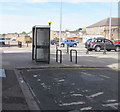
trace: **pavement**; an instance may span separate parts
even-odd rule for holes
[[[62,86],[68,88],[66,91],[71,92],[71,86],[75,86],[73,85],[69,86],[71,82],[69,81],[73,81],[73,83],[78,82],[80,81],[78,80],[77,80],[80,68],[84,68],[82,72],[87,71],[88,68],[92,68],[90,72],[94,73],[94,69],[98,69],[98,76],[101,70],[105,71],[104,72],[104,73],[108,72],[111,73],[112,78],[115,72],[115,80],[111,81],[114,83],[106,82],[100,80],[103,78],[97,77],[92,82],[101,81],[98,85],[99,89],[102,82],[106,83],[105,87],[102,88],[107,88],[110,84],[112,87],[112,91],[110,88],[110,91],[114,92],[115,89],[115,93],[117,92],[117,88],[116,83],[113,82],[118,80],[117,79],[117,72],[119,68],[118,63],[119,57],[118,59],[119,53],[117,52],[112,51],[105,54],[103,56],[103,51],[99,52],[95,52],[93,51],[88,54],[86,54],[86,49],[85,49],[83,44],[82,44],[75,48],[70,47],[72,48],[69,49],[76,49],[78,52],[78,60],[77,64],[74,63],[75,59],[73,55],[73,62],[70,62],[69,55],[70,54],[66,53],[66,48],[58,48],[62,50],[63,57],[62,60],[62,65],[58,62],[56,62],[55,46],[51,46],[50,64],[41,63],[37,63],[33,61],[32,62],[31,50],[31,46],[30,44],[28,48],[25,44],[22,48],[18,48],[17,46],[9,47],[3,47],[1,48],[2,56],[2,69],[5,69],[6,77],[2,79],[3,106],[2,107],[3,110],[40,110],[41,108],[44,110],[52,110],[61,110],[59,109],[68,110],[77,109],[79,108],[70,106],[71,104],[80,103],[79,100],[68,104],[67,101],[65,104],[63,101],[58,103],[58,96],[57,99],[57,103],[55,104],[67,105],[71,108],[60,108],[57,108],[58,105],[54,107],[54,102],[52,106],[52,104],[53,100],[49,98],[52,98],[58,94],[59,98],[64,96],[60,96],[59,92],[54,94],[52,93],[56,88],[53,87],[50,92],[50,94],[45,94],[49,92],[44,92],[44,89],[41,89],[40,94],[41,98],[44,94],[48,95],[45,100],[46,103],[41,103],[44,104],[49,103],[51,105],[47,107],[44,105],[43,106],[39,105],[39,100],[37,100],[39,92],[35,92],[38,88],[42,88],[41,87],[36,88],[36,84],[37,83],[33,78],[35,74],[32,73],[36,73],[40,72],[42,74],[40,69],[46,69],[51,68],[52,70],[58,68],[59,70],[59,68],[63,69],[62,74],[63,72],[63,77],[68,77],[69,73],[71,77],[67,79],[67,84],[62,83]],[[94,86],[90,86],[86,88],[81,89],[77,87],[74,87],[81,90],[89,90],[87,91],[91,92],[86,96],[89,96],[93,94],[98,93],[102,94],[102,92],[106,93],[105,97],[108,93],[108,91],[102,91],[101,90],[96,88],[95,91],[91,91]],[[85,82],[82,80],[87,80],[91,78],[92,77],[82,75],[85,73],[79,73],[82,74],[81,79],[80,77],[81,82]],[[95,108],[99,109],[95,106],[95,102],[99,101],[99,99],[98,99],[92,104],[93,106],[91,107],[89,106],[90,102],[86,105],[87,107],[95,109]],[[114,99],[115,103],[117,103],[117,97],[115,94],[110,97]],[[45,79],[44,78],[46,77],[43,77],[43,84],[45,84],[44,81],[49,80],[49,78]],[[77,72],[73,73],[70,69],[74,71],[74,68],[77,68]],[[51,77],[59,76],[59,75],[56,70],[56,76],[55,74]],[[115,105],[110,109],[115,109],[118,107]],[[76,74],[75,80],[72,76],[72,74]],[[56,83],[51,79],[49,83]],[[86,85],[91,83],[91,81],[87,81]],[[69,98],[72,93],[70,93],[67,97]],[[85,93],[83,99],[86,99]],[[106,103],[105,101],[109,100],[109,98],[102,103]],[[104,75],[103,73],[103,77],[109,77]],[[73,93],[74,95],[77,94],[78,96],[78,93]],[[30,70],[32,71],[28,73],[29,69]],[[112,85],[113,83],[115,85],[113,87]],[[79,92],[75,90],[74,90],[74,92]],[[84,109],[84,106],[80,107]],[[37,89],[34,90],[33,92],[33,88]],[[64,68],[69,70],[64,70]],[[46,86],[44,85],[39,85],[42,86]],[[47,98],[48,98],[50,99],[48,101]],[[114,90],[113,88],[116,86]],[[105,70],[102,69],[107,69]],[[98,83],[93,83],[96,84]],[[71,101],[70,99],[69,102]]]

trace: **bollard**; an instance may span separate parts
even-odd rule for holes
[[[67,52],[65,52],[69,54],[69,44],[67,44]]]
[[[27,46],[28,48],[28,42],[26,42]]]
[[[89,51],[88,46],[87,44],[87,49],[86,54],[89,54]]]
[[[75,60],[76,65],[77,63],[77,50],[71,49],[70,52],[70,62],[72,62],[72,52],[74,51],[76,53]]]
[[[60,52],[60,63],[62,63],[62,51],[58,49],[56,51],[56,62],[58,62],[58,52]]]
[[[56,45],[56,51],[58,48],[57,43]]]
[[[104,49],[103,54],[106,54],[106,50],[105,39],[104,40]]]
[[[8,41],[8,47],[10,47],[10,41]]]
[[[18,41],[18,47],[21,48],[22,46],[22,42]]]

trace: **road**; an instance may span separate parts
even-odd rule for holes
[[[37,102],[41,110],[101,110],[116,110],[118,107],[118,72],[114,70],[103,68],[47,68],[45,69],[39,69],[35,70],[35,69],[22,70],[21,73],[23,77],[25,82],[27,83]]]

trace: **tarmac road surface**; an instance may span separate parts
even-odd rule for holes
[[[48,68],[44,69],[32,69],[22,70],[21,73],[25,82],[26,82],[30,89],[41,111],[44,110],[117,110],[118,108],[118,72],[114,70],[106,68]]]

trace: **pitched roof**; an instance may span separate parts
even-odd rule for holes
[[[109,22],[110,18],[109,18],[102,20],[98,22],[87,27],[87,28],[96,27],[105,26],[109,26]],[[120,20],[120,18],[111,18],[111,25],[114,26],[118,26],[118,20]]]

